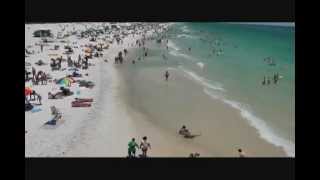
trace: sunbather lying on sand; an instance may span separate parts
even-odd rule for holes
[[[62,92],[58,92],[54,94],[54,93],[49,92],[48,95],[48,99],[62,99],[63,95],[63,93]]]

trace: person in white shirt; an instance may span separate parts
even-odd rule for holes
[[[245,153],[241,150],[243,149],[238,149],[239,157],[242,158],[246,157]]]
[[[150,147],[151,150],[151,146],[150,143],[147,142],[147,137],[145,136],[144,135],[143,140],[140,145],[140,149],[142,150],[142,157],[147,157],[147,152]]]

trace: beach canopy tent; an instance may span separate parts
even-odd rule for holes
[[[73,83],[76,81],[72,78],[70,77],[66,77],[64,78],[63,78],[57,81],[57,85],[58,84],[62,86],[66,86],[70,87],[72,82]]]
[[[25,87],[25,95],[29,95],[32,94],[33,90],[29,87]]]
[[[33,32],[34,37],[52,37],[53,36],[51,32],[51,30],[47,29],[40,29]]]

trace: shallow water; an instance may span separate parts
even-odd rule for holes
[[[199,109],[198,113],[191,105],[189,97],[194,100],[201,100],[204,95],[213,99],[219,99],[231,108],[238,110],[245,121],[256,128],[264,139],[273,144],[284,147],[288,154],[294,155],[295,128],[295,106],[294,87],[295,83],[294,68],[294,27],[283,27],[210,23],[178,23],[173,25],[168,33],[169,39],[169,52],[165,48],[165,44],[147,43],[149,50],[148,57],[129,67],[125,71],[130,74],[130,80],[133,84],[128,87],[137,89],[129,89],[131,100],[137,108],[152,116],[163,116],[166,123],[159,123],[164,127],[175,129],[183,123],[188,123],[193,115],[201,116],[200,110],[207,111],[204,105],[211,106],[208,102],[197,102]],[[266,87],[261,85],[264,76],[271,76],[277,72],[283,77],[276,85],[272,83]],[[175,82],[179,76],[192,80],[194,85],[184,84],[188,91],[184,91],[181,84]],[[273,57],[277,66],[269,66],[263,59],[269,56]],[[165,83],[163,75],[165,70],[172,72],[171,81]],[[166,113],[171,110],[180,113],[181,115]],[[167,56],[168,60],[162,59],[162,53]],[[137,56],[142,55],[142,51],[138,49]],[[190,92],[184,96],[180,94]],[[192,51],[187,51],[190,46]],[[221,50],[221,55],[216,53]],[[204,116],[209,114],[204,112]],[[182,118],[172,120],[172,118]]]

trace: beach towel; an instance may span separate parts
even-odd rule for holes
[[[33,113],[34,113],[38,112],[42,110],[41,108],[34,108],[30,111]]]
[[[74,101],[71,103],[72,107],[91,107],[91,103],[85,102],[80,102]]]
[[[45,125],[56,125],[56,122],[58,122],[54,119],[51,120],[45,123]]]

